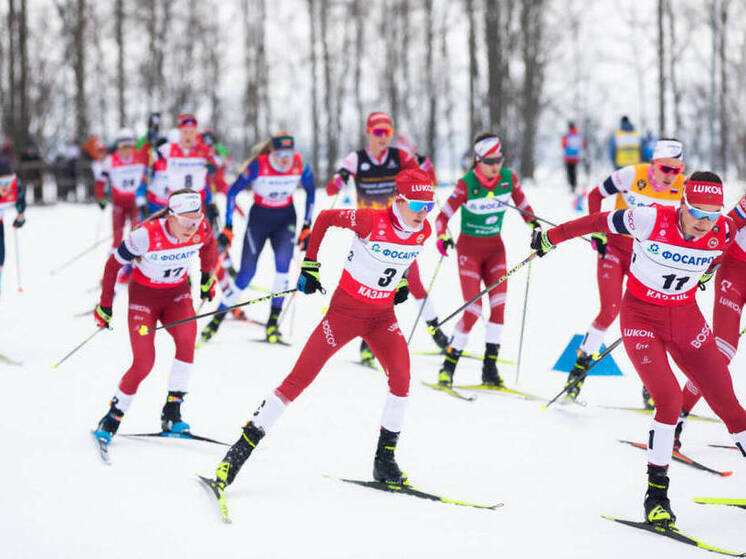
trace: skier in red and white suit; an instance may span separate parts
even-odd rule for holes
[[[656,409],[648,444],[648,489],[645,500],[646,520],[651,523],[667,525],[675,521],[667,495],[668,483],[667,470],[672,455],[675,428],[682,404],[682,391],[668,362],[668,352],[688,378],[700,390],[712,409],[724,422],[742,453],[746,457],[746,412],[736,397],[726,363],[696,302],[695,295],[698,285],[709,279],[721,256],[731,242],[734,231],[732,220],[720,214],[723,203],[722,181],[715,173],[695,171],[687,181],[679,208],[656,205],[594,214],[534,235],[532,245],[541,257],[556,244],[571,238],[598,231],[630,235],[633,239],[633,251],[626,291],[621,306],[621,325],[623,341],[629,357],[655,401]]]
[[[167,208],[142,224],[129,234],[107,261],[102,286],[100,301],[94,312],[94,318],[99,327],[108,327],[112,314],[114,283],[119,270],[124,264],[133,263],[134,269],[129,287],[129,303],[128,324],[133,357],[132,364],[123,377],[112,399],[108,413],[102,418],[95,433],[98,438],[108,443],[116,432],[123,416],[129,407],[141,381],[150,373],[155,360],[154,329],[158,321],[165,324],[194,316],[194,310],[188,278],[189,264],[199,256],[202,274],[200,285],[202,299],[211,300],[214,295],[214,279],[211,274],[217,258],[216,242],[209,224],[202,211],[202,201],[199,193],[189,190],[179,190],[170,195]],[[180,406],[187,391],[192,368],[197,327],[194,320],[167,329],[177,346],[168,384],[168,397],[161,416],[163,431],[181,432],[189,430],[189,425],[181,420]]]
[[[139,210],[135,203],[135,195],[141,179],[147,165],[147,154],[135,148],[135,137],[133,131],[123,127],[118,133],[116,139],[116,151],[106,156],[102,163],[100,172],[95,184],[95,195],[102,211],[106,204],[106,191],[108,186],[111,192],[113,233],[112,250],[117,248],[123,240],[125,222],[129,221],[131,231],[139,220]]]
[[[385,209],[325,210],[320,213],[313,228],[297,288],[307,294],[323,290],[320,283],[319,264],[315,259],[321,242],[329,226],[352,229],[356,235],[346,260],[343,274],[325,317],[311,335],[291,372],[276,389],[267,396],[244,428],[241,436],[228,452],[218,468],[214,487],[220,492],[231,482],[255,446],[288,406],[315,378],[327,360],[353,338],[360,336],[369,343],[379,359],[388,377],[389,392],[383,411],[379,440],[374,463],[374,479],[400,484],[405,478],[394,458],[395,447],[402,427],[410,380],[410,363],[407,345],[398,325],[393,306],[407,297],[405,274],[420,252],[432,230],[425,217],[434,205],[434,194],[429,175],[420,169],[401,171],[396,178],[396,199],[393,205]]]
[[[736,231],[734,240],[725,254],[715,276],[715,296],[713,314],[713,332],[717,346],[728,364],[732,360],[738,347],[742,310],[746,302],[746,195],[727,215],[734,221]],[[682,413],[676,428],[675,447],[681,448],[680,437],[686,418],[701,397],[699,389],[691,382],[687,382],[683,390],[683,398]]]

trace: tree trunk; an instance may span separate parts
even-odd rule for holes
[[[672,135],[677,135],[681,133],[682,129],[681,103],[682,93],[676,72],[680,59],[680,50],[676,41],[676,36],[675,15],[671,2],[666,2],[666,15],[668,20],[669,38],[670,53],[669,58],[669,77],[671,85],[674,120],[674,125]]]
[[[426,59],[425,64],[428,114],[427,121],[427,128],[425,146],[425,151],[434,161],[436,157],[437,119],[437,106],[438,93],[436,89],[434,74],[435,70],[434,65],[435,33],[435,29],[433,13],[433,0],[424,0],[425,18],[426,40]]]
[[[397,126],[399,115],[399,94],[397,80],[396,69],[399,63],[399,58],[401,54],[397,48],[398,40],[398,27],[399,23],[397,20],[398,4],[397,0],[388,0],[381,3],[382,10],[381,17],[381,34],[385,39],[386,46],[384,74],[389,104],[389,112],[395,126]]]
[[[728,82],[727,37],[726,33],[728,18],[729,0],[721,0],[720,5],[720,29],[718,47],[720,74],[719,107],[720,139],[719,163],[718,168],[726,173],[728,164],[728,149],[730,145],[728,120],[730,117],[727,107]]]
[[[268,73],[265,49],[265,39],[264,28],[266,13],[265,0],[244,0],[245,39],[244,46],[244,56],[247,85],[244,94],[245,118],[245,131],[246,151],[269,131],[270,115],[270,109],[268,99]]]
[[[310,44],[311,66],[311,107],[312,129],[312,167],[315,173],[319,172],[320,157],[319,148],[319,143],[321,131],[319,121],[318,94],[318,59],[316,47],[318,41],[317,20],[317,4],[316,0],[308,0],[307,4],[310,23]],[[359,75],[355,80],[359,87]]]
[[[126,107],[125,90],[126,86],[124,65],[125,55],[124,30],[124,25],[125,15],[124,11],[123,0],[116,0],[114,21],[115,29],[115,39],[117,46],[117,80],[116,78],[117,90],[119,126],[122,127],[126,126]]]
[[[324,78],[324,95],[326,111],[326,155],[325,172],[328,177],[333,173],[337,155],[336,150],[335,133],[333,123],[333,118],[334,104],[332,98],[334,91],[332,84],[332,64],[330,60],[329,31],[329,24],[328,1],[321,0],[320,7],[320,26],[323,70]]]
[[[524,0],[521,7],[522,54],[524,69],[524,79],[522,91],[522,115],[523,123],[521,141],[520,173],[523,178],[533,177],[535,166],[534,152],[538,124],[541,108],[541,92],[543,87],[546,58],[546,46],[543,35],[544,27],[544,0]]]
[[[476,27],[474,10],[475,10],[475,0],[465,0],[465,5],[468,21],[468,45],[469,67],[469,96],[468,100],[469,106],[469,133],[472,140],[479,131],[480,125],[478,121],[477,112],[478,65],[476,48]]]
[[[354,10],[355,34],[355,59],[354,82],[354,94],[356,111],[358,115],[358,140],[361,145],[365,143],[365,120],[366,116],[362,96],[361,79],[362,81],[362,71],[364,56],[365,29],[364,20],[366,3],[362,0],[354,0],[353,8]]]
[[[665,0],[657,0],[657,6],[658,46],[658,83],[659,89],[658,93],[659,125],[659,133],[662,137],[666,135],[665,106],[665,58],[664,15],[664,4]]]
[[[6,132],[8,136],[15,139],[17,135],[16,79],[16,62],[18,58],[18,50],[16,42],[16,13],[15,0],[8,0],[7,26],[8,36],[8,64],[7,68],[8,72],[8,103],[5,121]]]
[[[88,98],[86,88],[86,55],[87,11],[86,0],[76,0],[76,18],[73,35],[73,67],[75,79],[75,104],[76,124],[75,129],[78,142],[83,141],[88,135],[89,131],[88,108]]]

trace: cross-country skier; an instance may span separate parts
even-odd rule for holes
[[[330,180],[326,187],[327,194],[334,197],[338,194],[350,177],[354,177],[358,208],[373,208],[380,209],[389,207],[393,203],[395,192],[395,178],[401,170],[421,168],[430,174],[434,184],[434,170],[429,158],[398,147],[389,147],[394,132],[393,123],[389,115],[381,111],[371,113],[366,120],[367,147],[348,154],[340,168]],[[422,314],[429,327],[434,329],[432,335],[436,344],[443,349],[447,346],[448,340],[440,328],[435,327],[438,321],[432,298],[427,297]],[[426,297],[427,293],[421,281],[417,262],[414,262],[408,275],[409,285],[413,297],[418,303]],[[374,356],[363,340],[360,347],[361,362],[373,366]]]
[[[1,280],[5,257],[5,247],[3,214],[9,207],[15,207],[17,214],[11,225],[16,229],[22,227],[25,223],[24,211],[26,206],[25,191],[22,184],[13,171],[10,160],[6,157],[0,155],[0,282]]]
[[[618,169],[589,192],[588,199],[589,214],[601,212],[602,199],[615,195],[615,210],[655,204],[676,207],[680,204],[685,179],[684,172],[683,148],[680,141],[673,139],[662,139],[657,142],[652,163],[643,163]],[[585,372],[599,350],[606,331],[618,315],[622,296],[624,278],[629,271],[633,240],[628,236],[614,234],[608,235],[602,232],[594,232],[591,236],[593,246],[598,253],[597,266],[597,280],[600,299],[600,311],[586,332],[579,348],[577,360],[567,379],[568,397],[575,400],[578,396],[583,383],[577,379],[585,376]],[[652,409],[653,402],[643,386],[643,399],[645,406]]]
[[[511,199],[518,208],[533,214],[516,174],[503,166],[504,157],[500,139],[493,132],[478,135],[473,144],[474,162],[471,170],[459,180],[436,220],[437,248],[445,257],[454,243],[447,233],[447,222],[461,208],[461,233],[455,245],[458,256],[459,274],[464,300],[468,300],[480,293],[482,281],[487,287],[507,272],[505,247],[500,236],[507,202]],[[503,282],[489,292],[490,316],[486,326],[485,340],[486,346],[483,359],[482,382],[490,386],[501,386],[503,382],[498,372],[496,364],[504,326],[505,303],[507,296],[507,282]],[[444,386],[451,386],[455,369],[467,342],[470,331],[481,314],[481,299],[467,307],[455,328],[444,362],[439,372],[438,383]],[[523,219],[533,230],[542,228],[537,220],[522,214]]]
[[[246,288],[255,274],[259,257],[267,240],[271,243],[275,256],[275,278],[272,291],[277,292],[287,290],[289,266],[293,256],[297,218],[292,196],[299,184],[303,186],[306,196],[303,225],[298,240],[301,250],[305,249],[310,232],[315,196],[314,178],[311,170],[294,147],[294,138],[286,132],[280,132],[255,147],[255,155],[228,191],[226,207],[226,224],[218,239],[221,251],[228,247],[232,238],[233,215],[236,205],[236,195],[250,186],[254,194],[254,202],[250,210],[243,245],[240,269],[233,285],[230,276],[224,275],[220,285],[223,295],[219,309],[237,304],[242,290]],[[271,300],[270,313],[266,331],[266,340],[271,343],[282,343],[282,337],[277,324],[284,298],[278,297]],[[214,316],[200,336],[205,343],[215,335],[226,313],[221,313]]]
[[[330,357],[355,337],[362,336],[377,355],[387,374],[389,390],[383,412],[373,470],[374,480],[401,484],[406,477],[397,464],[394,453],[403,422],[409,387],[410,365],[407,345],[398,325],[393,306],[406,298],[407,292],[404,275],[421,250],[431,231],[426,215],[434,205],[434,195],[429,175],[420,169],[402,171],[396,178],[396,201],[386,209],[323,210],[316,220],[298,281],[298,289],[307,294],[322,290],[317,252],[328,227],[341,227],[355,231],[355,237],[339,284],[332,298],[327,314],[311,335],[291,372],[275,390],[268,395],[244,427],[240,438],[229,450],[217,469],[214,485],[221,495],[225,487],[230,484],[255,447],[291,402],[295,400],[314,379]]]
[[[725,254],[715,276],[715,291],[713,315],[713,333],[717,346],[727,363],[731,362],[737,350],[740,336],[740,325],[743,307],[746,303],[746,196],[727,214],[735,223],[734,241]],[[687,417],[701,397],[701,390],[689,380],[683,389],[683,399],[682,412],[676,427],[675,440],[675,448],[681,448],[681,434]]]
[[[109,410],[99,423],[94,433],[97,438],[108,445],[132,401],[140,383],[150,372],[155,361],[154,333],[141,334],[141,328],[154,329],[158,321],[164,324],[194,316],[194,309],[188,279],[189,264],[199,257],[201,270],[200,293],[201,299],[211,300],[214,294],[214,279],[211,274],[217,256],[216,243],[209,224],[203,213],[201,195],[195,191],[183,189],[172,193],[169,197],[167,208],[155,214],[132,231],[109,258],[105,268],[100,301],[94,312],[94,318],[99,328],[108,327],[112,317],[112,304],[115,279],[120,268],[132,262],[134,269],[129,287],[128,326],[133,357],[132,364],[123,377],[111,401]],[[175,341],[176,351],[168,382],[168,396],[161,415],[162,431],[187,432],[190,427],[181,417],[181,407],[192,371],[196,333],[196,321],[191,321],[166,329]]]
[[[117,134],[115,142],[116,148],[115,152],[106,156],[102,163],[101,170],[95,185],[95,196],[102,210],[105,208],[107,200],[107,189],[110,193],[112,205],[112,218],[113,236],[112,249],[116,249],[122,242],[126,222],[129,221],[131,231],[139,220],[139,210],[135,203],[135,195],[141,179],[147,165],[147,154],[135,149],[135,137],[131,129],[123,128]]]
[[[709,172],[694,172],[686,182],[684,195],[678,207],[655,205],[592,214],[534,235],[531,245],[541,257],[558,243],[581,235],[599,231],[630,235],[633,239],[633,250],[626,293],[621,304],[621,327],[624,346],[641,379],[655,400],[656,408],[648,442],[648,487],[644,502],[646,522],[668,526],[675,521],[667,494],[669,483],[667,471],[672,455],[675,429],[682,405],[682,392],[668,361],[668,353],[692,383],[697,386],[712,409],[724,422],[746,458],[746,412],[736,398],[728,369],[712,333],[697,305],[695,297],[698,285],[710,279],[721,255],[727,250],[735,232],[732,221],[720,213],[723,203],[723,183],[716,174]]]

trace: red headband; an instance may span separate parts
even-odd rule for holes
[[[689,204],[696,204],[718,206],[722,207],[724,202],[723,185],[719,183],[703,181],[694,181],[690,180],[686,182],[685,193],[686,199]]]

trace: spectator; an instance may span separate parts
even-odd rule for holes
[[[654,150],[658,140],[656,136],[653,135],[651,131],[648,130],[645,136],[642,141],[642,156],[643,162],[650,163],[653,157]]]
[[[27,140],[24,144],[23,150],[20,155],[19,160],[18,175],[22,183],[26,189],[26,193],[33,192],[33,202],[37,204],[43,204],[43,178],[42,171],[44,163],[40,155],[36,144],[31,140]]]
[[[637,132],[627,116],[622,116],[619,129],[615,131],[610,140],[609,147],[610,156],[615,169],[627,166],[636,165],[641,162],[641,141],[639,133]]]
[[[577,167],[582,158],[585,147],[585,140],[582,134],[578,132],[574,122],[568,122],[568,130],[562,137],[563,157],[566,169],[567,179],[572,193],[575,192],[577,184]]]

